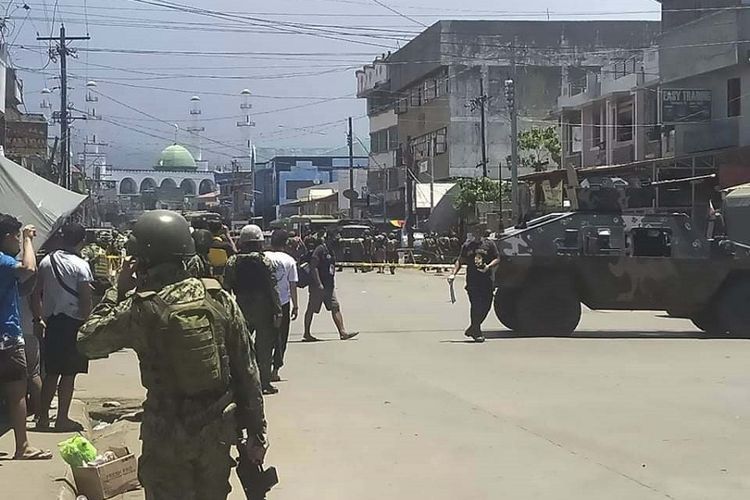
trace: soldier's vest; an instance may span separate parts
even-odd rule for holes
[[[256,252],[245,254],[241,254],[237,256],[235,265],[237,279],[233,291],[238,296],[249,295],[253,295],[263,290],[264,284],[268,282],[271,271],[264,260],[263,254]]]
[[[109,265],[106,251],[97,246],[92,250],[94,254],[90,261],[90,265],[95,279],[102,281],[108,281],[110,277],[109,272]]]
[[[211,266],[215,268],[223,268],[226,266],[229,256],[227,252],[224,248],[214,247],[212,245],[208,252],[208,259]],[[221,242],[221,238],[214,238],[214,242]]]
[[[159,360],[159,371],[164,377],[163,383],[179,395],[189,397],[217,394],[221,394],[228,389],[230,374],[225,344],[226,330],[230,322],[223,306],[218,301],[211,297],[211,293],[221,289],[220,283],[212,279],[200,280],[206,292],[197,298],[183,299],[184,292],[178,286],[166,296],[152,292],[138,294],[139,299],[152,304],[151,310],[157,315],[155,327],[147,342],[151,351],[150,358]]]

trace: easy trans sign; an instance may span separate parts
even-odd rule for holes
[[[711,90],[693,89],[661,89],[662,121],[664,123],[694,122],[709,121],[711,117],[712,94]]]

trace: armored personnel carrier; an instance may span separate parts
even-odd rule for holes
[[[578,209],[571,212],[550,214],[505,231],[496,240],[501,259],[496,275],[495,311],[501,323],[510,329],[528,334],[569,335],[577,328],[581,315],[581,303],[594,310],[643,310],[668,311],[671,316],[688,318],[700,329],[710,334],[746,337],[750,334],[750,187],[742,186],[725,196],[723,211],[710,218],[707,231],[697,229],[687,215],[678,213],[650,214],[627,213],[625,190],[616,188],[577,189]]]

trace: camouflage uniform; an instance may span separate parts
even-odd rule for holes
[[[270,386],[271,379],[273,351],[278,335],[278,330],[274,324],[275,317],[280,317],[282,311],[275,276],[275,268],[269,259],[259,252],[253,252],[232,256],[227,263],[225,270],[223,285],[225,289],[234,293],[245,318],[250,333],[255,333],[255,342],[258,366],[260,371],[261,384],[265,388]]]
[[[200,255],[196,255],[187,260],[185,264],[187,272],[190,277],[199,278],[210,278],[211,276],[210,266]]]
[[[139,284],[135,294],[120,296],[115,288],[110,289],[79,333],[78,350],[89,358],[102,358],[123,348],[133,348],[139,356],[142,382],[147,391],[141,428],[142,454],[139,463],[139,479],[146,490],[146,500],[225,500],[230,491],[229,476],[234,462],[230,455],[230,447],[237,442],[238,429],[245,429],[251,439],[264,440],[266,426],[261,390],[253,348],[242,314],[234,300],[215,283],[215,289],[194,278],[188,278],[182,263],[166,263],[151,268]],[[157,313],[154,302],[142,298],[150,293],[158,295],[166,304],[180,304],[202,299],[207,293],[226,309],[227,324],[215,329],[226,337],[219,340],[220,350],[231,375],[231,381],[224,395],[188,397],[175,390],[172,374],[165,367],[163,354],[153,348]]]
[[[103,247],[96,243],[88,243],[81,251],[81,256],[89,265],[94,278],[92,302],[94,306],[100,301],[106,291],[111,285],[109,273],[109,264],[106,252]]]

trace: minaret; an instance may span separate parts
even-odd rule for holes
[[[208,162],[202,158],[202,133],[205,132],[205,128],[202,124],[201,98],[197,96],[193,96],[190,100],[190,124],[186,129],[190,136],[190,148],[195,156],[199,171],[208,171]]]

